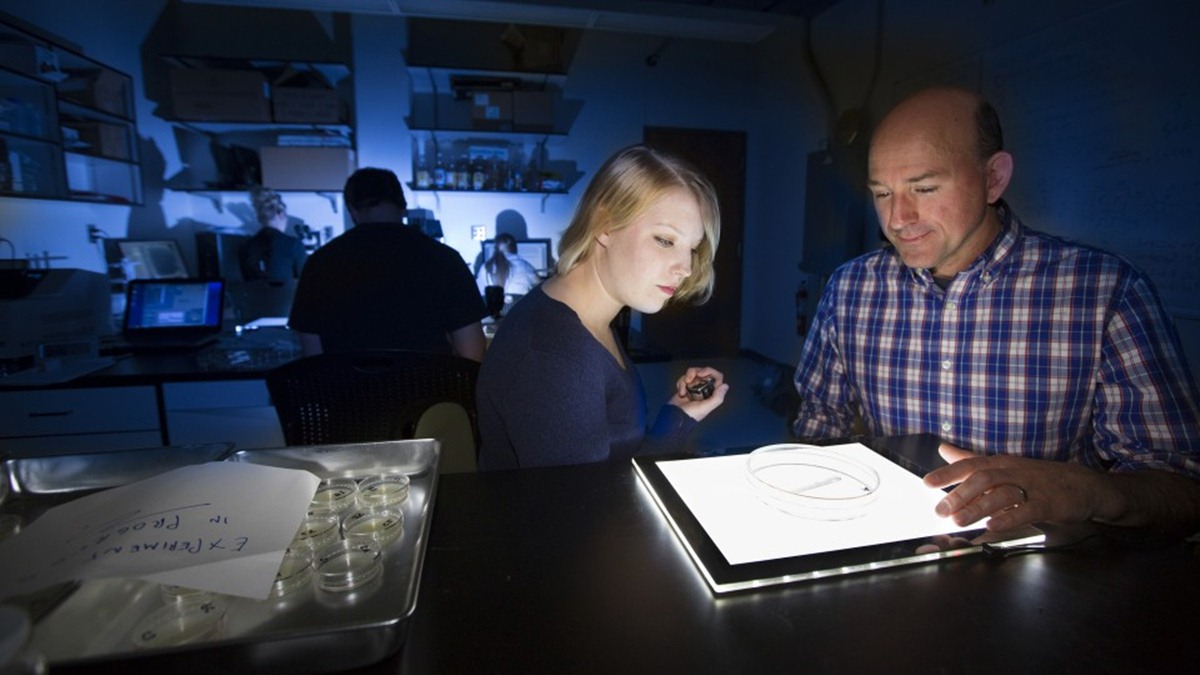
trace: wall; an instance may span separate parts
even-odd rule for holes
[[[829,82],[841,102],[861,98],[878,11],[883,10],[882,61],[877,87],[868,96],[876,120],[894,101],[911,91],[934,82],[956,84],[979,90],[996,104],[1005,127],[1006,144],[1016,157],[1015,178],[1005,198],[1030,226],[1097,246],[1127,257],[1150,275],[1182,335],[1192,372],[1200,374],[1200,277],[1194,261],[1200,252],[1200,231],[1189,208],[1198,187],[1194,162],[1200,145],[1200,86],[1184,64],[1200,63],[1200,43],[1195,42],[1200,13],[1194,4],[1164,0],[1107,2],[1015,0],[976,2],[846,0],[815,21],[814,49],[825,58]]]
[[[205,196],[162,190],[163,181],[183,168],[171,126],[154,115],[156,104],[145,97],[142,63],[142,43],[167,4],[166,0],[115,0],[101,4],[82,0],[61,0],[51,3],[7,3],[3,10],[81,46],[85,54],[133,77],[145,190],[145,205],[132,207],[51,201],[0,198],[0,235],[14,242],[18,257],[49,257],[51,266],[105,271],[101,243],[88,243],[87,226],[94,223],[109,237],[172,238],[179,241],[190,263],[194,264],[194,231],[212,227],[247,233],[258,230],[246,195],[229,194],[217,202]],[[338,205],[316,195],[286,194],[290,215],[314,227],[342,228],[344,217]]]
[[[1122,82],[1138,84],[1139,72],[1161,75],[1146,80],[1145,94],[1154,99],[1150,122],[1172,104],[1181,111],[1172,129],[1195,139],[1196,97],[1168,98],[1180,64],[1198,62],[1194,44],[1154,38],[1163,25],[1196,26],[1196,9],[1161,0],[1142,5],[1122,0],[1065,0],[913,1],[844,0],[812,22],[812,42],[816,71],[805,59],[805,24],[792,21],[755,47],[610,33],[587,33],[580,44],[566,86],[566,97],[586,102],[569,136],[551,141],[552,156],[574,159],[585,176],[569,194],[548,197],[412,193],[413,207],[431,209],[445,226],[447,241],[471,261],[479,248],[470,238],[470,225],[484,225],[491,235],[501,212],[514,211],[532,236],[558,238],[582,189],[602,160],[617,147],[640,140],[643,124],[746,131],[748,146],[744,255],[742,346],[787,364],[795,361],[801,345],[793,323],[802,247],[806,155],[828,145],[831,116],[866,103],[869,118],[876,118],[905,90],[932,81],[947,80],[1001,91],[994,75],[1026,63],[1036,66],[1003,88],[1011,99],[1009,139],[1020,152],[1010,202],[1032,224],[1124,252],[1155,276],[1186,340],[1193,371],[1200,366],[1200,325],[1187,302],[1200,296],[1179,283],[1194,266],[1176,264],[1196,250],[1200,229],[1182,220],[1182,204],[1196,185],[1154,181],[1155,168],[1171,160],[1159,136],[1152,164],[1126,162],[1122,171],[1144,179],[1113,187],[1114,173],[1072,170],[1072,162],[1093,161],[1096,153],[1125,149],[1100,132],[1055,139],[1050,153],[1044,123],[1071,118],[1072,101],[1093,99],[1106,75],[1069,69],[1076,49],[1091,64],[1121,64]],[[87,242],[86,224],[96,224],[113,237],[187,233],[197,224],[247,228],[248,204],[235,195],[220,209],[204,197],[170,192],[155,196],[153,176],[171,175],[181,168],[170,127],[153,115],[154,105],[138,99],[139,130],[153,151],[145,157],[149,203],[143,208],[0,199],[0,235],[15,241],[19,256],[51,254],[54,265],[102,269],[100,248]],[[405,182],[411,180],[409,140],[403,120],[409,89],[403,58],[405,22],[400,18],[363,15],[352,18],[360,164],[393,167]],[[53,3],[9,3],[5,10],[81,44],[89,55],[130,73],[141,92],[140,44],[166,0],[60,1]],[[342,228],[344,212],[321,197],[287,195],[290,211],[312,225]],[[1145,245],[1140,229],[1122,227],[1144,201],[1170,213],[1155,221],[1154,240],[1168,246]],[[1094,23],[1119,36],[1127,16],[1148,33],[1134,39],[1106,39],[1095,49],[1084,44]],[[1032,77],[1055,96],[1045,105],[1042,92],[1013,88]],[[1058,53],[1057,68],[1038,69],[1039,49]],[[1137,109],[1127,96],[1116,113],[1128,119]],[[814,73],[828,83],[832,107],[828,109]],[[661,50],[658,66],[648,69],[644,57]],[[877,36],[881,53],[878,72],[873,61]],[[1090,231],[1098,212],[1108,225]],[[1068,193],[1053,203],[1042,195]],[[1155,131],[1142,120],[1139,134]],[[866,241],[879,241],[873,227]],[[1011,116],[1023,108],[1032,117]]]
[[[574,205],[599,164],[617,148],[640,141],[644,125],[747,131],[751,164],[747,167],[746,246],[755,256],[772,251],[779,242],[770,229],[786,229],[788,238],[798,234],[795,220],[787,215],[803,202],[791,185],[802,182],[801,174],[785,181],[783,172],[771,172],[771,186],[761,181],[755,154],[779,146],[774,129],[785,131],[787,139],[799,135],[791,105],[780,105],[773,90],[763,95],[759,75],[759,50],[751,46],[589,31],[576,50],[565,89],[566,98],[584,102],[569,136],[549,139],[551,158],[574,160],[583,176],[568,195],[510,195],[409,192],[410,206],[430,210],[443,224],[446,241],[472,263],[480,248],[471,238],[471,225],[483,225],[492,237],[499,216],[523,222],[527,236],[557,239],[571,217]],[[209,226],[254,231],[248,200],[236,193],[215,202],[204,196],[161,190],[162,176],[170,177],[183,168],[171,126],[154,116],[154,104],[139,95],[137,111],[140,134],[144,137],[147,202],[145,208],[7,199],[0,199],[0,235],[14,241],[20,257],[49,251],[53,265],[102,270],[101,247],[87,243],[86,224],[96,224],[111,237],[175,237],[190,250],[193,230]],[[404,124],[410,88],[404,60],[406,22],[396,16],[358,15],[351,18],[359,166],[391,167],[406,183],[411,181],[410,139]],[[23,3],[6,11],[82,45],[86,53],[132,75],[138,92],[144,92],[140,62],[142,43],[167,0],[121,0],[101,6],[88,0],[61,0],[54,3]],[[285,193],[290,214],[312,225],[341,231],[346,217],[338,199],[332,205],[324,197]],[[790,310],[780,304],[791,296],[782,290],[774,302],[764,302],[753,288],[747,290],[743,335],[762,334],[755,311],[773,318]],[[793,96],[797,78],[785,76],[791,56],[771,65],[773,75],[784,77]],[[794,333],[778,355],[794,359]],[[763,125],[764,107],[783,112]],[[778,197],[792,203],[785,211],[770,206]],[[648,68],[645,57],[658,51],[658,65]],[[789,253],[780,268],[795,268]],[[197,24],[196,31],[222,29]],[[802,164],[787,169],[802,174]],[[772,283],[761,286],[779,292]]]

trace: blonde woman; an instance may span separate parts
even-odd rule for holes
[[[675,392],[648,427],[644,388],[610,323],[625,306],[644,313],[656,313],[669,302],[705,302],[711,294],[714,280],[712,265],[719,238],[719,209],[713,187],[703,176],[677,158],[638,144],[621,150],[603,164],[588,187],[560,243],[557,275],[531,291],[506,317],[484,359],[479,378],[477,402],[482,440],[479,462],[481,470],[571,464],[627,459],[634,455],[683,450],[692,428],[723,403],[728,387],[721,373],[709,367],[691,367],[677,380]],[[688,387],[709,382],[705,394],[693,394]]]
[[[303,242],[287,233],[288,215],[286,206],[278,193],[269,189],[256,186],[250,193],[256,216],[260,225],[259,231],[244,243],[238,253],[243,280],[268,279],[283,280],[299,278],[307,257]]]

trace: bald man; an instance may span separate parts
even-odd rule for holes
[[[1188,534],[1200,526],[1200,400],[1175,332],[1148,278],[1118,257],[1026,228],[1002,198],[1014,171],[1014,158],[1004,150],[1000,124],[994,108],[971,91],[939,88],[922,91],[901,102],[879,123],[869,150],[868,184],[888,246],[845,264],[831,275],[794,376],[802,401],[793,428],[799,438],[847,437],[857,416],[874,437],[929,433],[942,438],[941,455],[951,463],[926,475],[925,482],[932,487],[957,486],[937,505],[937,513],[965,527],[990,515],[989,530],[1004,531],[1039,522],[1071,523],[1092,522],[1172,534]]]

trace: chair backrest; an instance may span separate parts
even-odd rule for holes
[[[413,438],[419,421],[427,409],[441,402],[456,402],[465,411],[474,445],[479,445],[474,391],[480,364],[472,360],[451,355],[404,350],[373,350],[310,356],[279,366],[266,374],[266,383],[280,422],[285,440],[290,445],[310,445],[380,441]]]

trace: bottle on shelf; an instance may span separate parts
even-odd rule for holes
[[[429,189],[431,186],[432,177],[427,163],[424,143],[418,141],[418,152],[414,176],[415,184],[417,189]]]
[[[487,166],[486,161],[483,157],[476,157],[473,163],[472,170],[472,181],[471,188],[476,191],[479,191],[490,188],[488,178]]]
[[[488,161],[487,174],[486,189],[493,190],[502,190],[506,189],[507,169],[506,163],[502,158],[494,157]]]
[[[525,171],[523,187],[523,191],[537,192],[541,190],[541,183],[540,170],[537,163],[537,159],[535,154],[531,153],[529,163]]]
[[[447,170],[440,152],[438,152],[437,161],[433,174],[433,187],[440,190],[446,187],[447,181]]]
[[[507,171],[507,177],[505,185],[505,189],[511,191],[520,191],[524,189],[523,174],[523,158],[521,152],[521,146],[515,145],[511,147],[509,155],[509,167]]]
[[[458,190],[470,190],[471,186],[471,175],[468,161],[465,156],[460,156],[456,164],[455,179],[455,183],[454,188]]]

